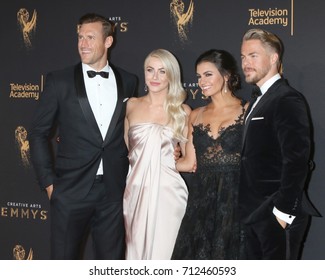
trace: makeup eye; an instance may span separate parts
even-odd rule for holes
[[[166,74],[166,71],[162,69],[158,72],[161,74]]]

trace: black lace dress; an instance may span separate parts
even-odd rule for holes
[[[184,259],[201,260],[218,259],[231,260],[243,258],[242,251],[243,251],[241,239],[242,239],[241,230],[239,222],[238,203],[238,193],[240,162],[240,155],[242,140],[243,125],[245,109],[243,104],[242,114],[238,118],[234,124],[220,129],[218,137],[216,139],[211,136],[210,125],[197,124],[193,126],[193,143],[196,151],[197,163],[197,171],[189,187],[189,194],[186,212],[181,225],[173,252],[172,259]]]

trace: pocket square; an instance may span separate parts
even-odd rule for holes
[[[123,103],[127,101],[129,98],[124,98],[123,101]]]
[[[263,117],[254,117],[250,120],[254,121],[252,120],[261,120],[265,118]]]

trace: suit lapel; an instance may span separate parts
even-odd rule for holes
[[[272,85],[262,97],[259,101],[258,103],[251,113],[245,121],[245,124],[243,134],[242,149],[244,149],[245,142],[246,138],[246,134],[252,118],[256,115],[263,106],[271,98],[273,93],[275,92],[279,85],[283,83],[283,79],[279,79]],[[248,106],[251,108],[253,106],[253,102],[252,105]],[[246,111],[248,112],[247,115],[249,112],[249,110]]]
[[[116,69],[114,66],[110,65],[111,68],[114,72],[115,77],[117,86],[117,92],[118,96],[115,110],[114,111],[110,124],[107,131],[106,136],[104,140],[104,145],[105,145],[109,142],[110,138],[112,135],[117,123],[121,113],[121,111],[123,107],[123,102],[124,92],[121,75],[120,74]]]
[[[75,70],[74,76],[75,80],[75,85],[78,99],[83,113],[86,119],[90,126],[95,132],[95,133],[99,135],[102,140],[101,134],[99,129],[94,115],[89,102],[86,91],[85,86],[82,70],[82,66],[80,62],[79,64],[76,65]]]
[[[246,136],[247,131],[250,124],[251,120],[263,105],[268,100],[270,95],[270,91],[267,91],[264,95],[259,101],[255,108],[252,109],[252,111],[248,117],[245,121],[245,123],[243,135],[243,144],[244,144]]]
[[[250,103],[246,111],[244,118],[244,125],[245,123],[244,127],[242,141],[242,148],[243,148],[245,140],[245,138],[249,122],[250,118],[247,118],[247,117],[249,113],[252,109],[253,104],[256,102],[256,98],[253,98]]]

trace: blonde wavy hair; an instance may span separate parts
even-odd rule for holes
[[[188,141],[183,135],[183,131],[185,127],[186,123],[186,113],[183,108],[182,105],[185,100],[187,95],[181,83],[181,73],[179,64],[177,60],[173,54],[168,51],[164,49],[156,49],[151,52],[146,58],[144,62],[144,66],[146,69],[147,62],[150,57],[154,57],[159,59],[162,63],[166,71],[166,73],[169,83],[168,93],[165,102],[164,107],[168,117],[168,122],[170,123],[174,133],[174,137],[179,140],[183,142]]]

